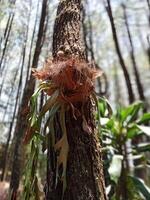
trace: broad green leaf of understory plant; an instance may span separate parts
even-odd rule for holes
[[[138,128],[144,133],[148,136],[150,136],[150,127],[141,125],[137,125]]]
[[[139,152],[143,152],[150,151],[150,143],[141,143],[136,146],[135,147],[136,151]]]
[[[141,133],[135,124],[133,124],[133,126],[127,128],[127,135],[126,133],[127,139],[132,139],[138,135],[142,134]]]
[[[115,135],[113,136],[118,135],[120,134],[120,124],[118,120],[116,120],[114,116],[106,123],[106,128],[110,130],[112,135]]]
[[[139,135],[146,134],[144,135],[150,136],[150,127],[136,124],[135,122],[131,127],[127,127],[127,138],[130,139],[131,139]]]
[[[121,113],[120,111],[121,117],[121,121],[124,122],[128,123],[133,121],[137,115],[139,111],[143,106],[143,103],[141,102],[137,102],[125,108],[121,108]]]
[[[139,192],[143,194],[142,195],[147,199],[145,200],[149,200],[150,198],[150,188],[149,188],[145,185],[144,181],[143,181],[140,179],[136,177],[130,176],[128,177],[133,181],[134,185]]]
[[[109,120],[109,118],[103,117],[100,118],[100,123],[102,126],[107,124]]]
[[[111,116],[113,112],[112,109],[112,108],[108,100],[104,97],[99,97],[98,104],[98,109],[100,113],[101,118],[102,117],[106,117]]]
[[[137,124],[141,124],[146,123],[150,121],[150,113],[147,113],[143,114],[143,115],[138,121],[137,119]]]
[[[112,180],[116,183],[117,183],[119,178],[121,174],[122,164],[123,156],[121,155],[114,155],[112,158],[112,160],[110,164],[110,166],[108,170],[108,171],[110,175]]]

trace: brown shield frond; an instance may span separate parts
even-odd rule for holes
[[[76,58],[70,58],[70,59],[62,61],[57,61],[53,62],[52,60],[48,60],[45,64],[43,68],[40,70],[35,70],[33,71],[33,75],[38,79],[42,80],[43,81],[50,81],[51,85],[51,87],[50,88],[45,90],[45,91],[48,95],[52,95],[52,93],[57,89],[61,90],[60,91],[60,96],[61,100],[68,102],[74,103],[81,102],[85,101],[90,95],[94,89],[94,83],[96,78],[102,75],[102,71],[94,68],[93,67],[92,69],[90,64]]]

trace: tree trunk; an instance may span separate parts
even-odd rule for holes
[[[83,9],[82,25],[83,31],[83,36],[85,48],[86,58],[86,60],[91,62],[94,63],[94,64],[97,69],[101,69],[100,68],[97,63],[95,58],[93,44],[93,35],[92,24],[90,16],[90,14],[88,14],[89,8],[89,4],[87,0],[86,0]],[[107,95],[108,85],[107,77],[105,73],[103,72],[102,76],[95,81],[97,81],[98,89],[98,94],[104,96],[102,95]],[[87,18],[87,23],[85,20],[86,16]]]
[[[67,167],[67,188],[64,195],[64,200],[106,200],[105,188],[103,172],[102,155],[100,148],[100,143],[97,137],[97,133],[95,129],[93,110],[90,99],[85,104],[82,112],[81,109],[82,105],[80,104],[76,105],[77,109],[82,113],[83,111],[86,119],[87,119],[88,125],[92,131],[90,134],[83,130],[82,125],[82,116],[79,116],[76,121],[69,110],[66,115],[66,124],[68,136],[69,147],[69,151]],[[80,29],[82,20],[81,17],[82,7],[81,0],[68,0],[64,1],[60,1],[58,7],[57,14],[54,27],[53,42],[53,55],[54,59],[58,59],[57,55],[63,50],[65,57],[71,58],[76,56],[82,59],[86,60],[85,51],[83,44],[83,40]],[[61,184],[57,184],[60,186],[55,189],[53,186],[47,195],[46,200],[59,200],[62,198],[61,189]],[[56,124],[59,124],[58,120]],[[50,174],[47,175],[50,177]]]
[[[2,69],[2,66],[5,55],[9,41],[9,38],[11,31],[13,23],[14,17],[15,14],[13,13],[11,14],[10,14],[7,25],[5,30],[4,37],[4,46],[1,57],[0,62],[0,68],[2,72],[4,68],[4,66]]]
[[[150,1],[149,0],[145,0],[147,1],[147,4],[149,11],[148,19],[149,23],[149,27],[150,25]]]
[[[15,142],[14,153],[12,170],[10,186],[10,194],[12,199],[15,200],[17,197],[17,192],[19,185],[21,174],[23,149],[23,145],[22,143],[24,135],[25,131],[26,133],[28,123],[26,115],[27,113],[28,101],[29,103],[30,98],[34,91],[35,85],[35,79],[34,79],[31,74],[30,77],[26,84],[23,95],[21,104],[19,108],[15,130],[14,137],[15,135]],[[42,7],[42,9],[40,21],[39,28],[36,45],[31,68],[36,68],[38,64],[39,57],[41,50],[43,38],[43,33],[45,22],[47,11],[46,13],[47,7],[47,0],[43,0]]]
[[[8,161],[8,155],[9,145],[11,137],[13,127],[15,119],[16,111],[17,111],[17,107],[19,99],[20,89],[21,89],[22,79],[24,64],[25,50],[24,52],[25,48],[24,46],[23,49],[23,54],[21,55],[21,59],[20,58],[19,65],[21,60],[23,60],[22,61],[21,66],[21,70],[20,75],[19,82],[17,90],[16,98],[14,99],[16,99],[14,108],[13,113],[13,117],[12,117],[8,133],[7,141],[6,144],[3,156],[3,165],[2,170],[1,181],[4,181],[5,177],[5,171],[7,167]],[[3,115],[3,120],[4,122],[6,111],[7,113],[7,107],[6,105],[6,110],[4,116]],[[17,76],[17,70],[14,78],[14,83]],[[12,90],[14,90],[14,86],[13,84],[11,93],[15,91]],[[9,97],[7,104],[9,103],[9,101],[11,98]]]
[[[111,7],[110,0],[107,0],[107,3],[106,10],[108,14],[110,20],[112,31],[114,41],[116,50],[119,60],[121,66],[123,71],[127,87],[128,91],[129,99],[129,103],[133,103],[133,102],[135,99],[130,78],[128,71],[123,58],[122,55],[118,39],[117,34],[116,28],[115,25],[113,16]]]
[[[114,78],[113,76],[114,82],[114,87],[115,95],[114,93],[115,99],[115,104],[117,110],[118,105],[124,105],[124,101],[121,95],[121,88],[119,82],[120,82],[118,74],[118,67],[114,62],[113,66],[114,64],[113,68],[114,72]]]
[[[31,69],[30,68],[31,64],[32,52],[34,42],[36,29],[37,23],[38,19],[37,21],[38,17],[39,5],[39,0],[38,0],[36,12],[35,23],[34,21],[34,26],[31,38],[30,48],[28,57],[27,72],[26,76],[26,80],[25,84],[26,84],[29,77],[30,71]]]
[[[138,91],[140,99],[141,100],[145,102],[146,98],[145,100],[144,90],[143,92],[143,86],[141,82],[140,76],[137,65],[135,58],[134,48],[131,35],[128,22],[126,10],[126,7],[123,3],[122,7],[124,12],[124,15],[125,23],[127,31],[130,44],[131,48],[130,55],[133,67],[135,77]]]

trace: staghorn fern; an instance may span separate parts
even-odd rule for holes
[[[88,129],[88,124],[84,116],[84,112],[78,110],[76,106],[79,102],[83,104],[92,97],[96,105],[97,102],[94,91],[94,81],[97,76],[101,75],[101,72],[89,67],[89,64],[83,61],[76,59],[72,58],[67,60],[54,62],[48,61],[43,69],[39,71],[34,71],[34,76],[43,81],[39,86],[37,90],[32,96],[30,102],[29,124],[24,140],[25,144],[26,143],[30,142],[31,148],[31,155],[27,164],[25,178],[24,195],[23,193],[24,199],[29,199],[33,196],[38,200],[38,182],[37,175],[38,157],[40,145],[44,141],[46,144],[46,140],[49,139],[48,134],[51,136],[51,146],[54,151],[60,153],[57,157],[56,175],[55,186],[56,188],[58,181],[59,177],[63,184],[62,199],[67,186],[66,179],[67,157],[68,159],[69,146],[67,138],[67,132],[65,120],[65,113],[71,110],[73,115],[75,119],[77,118],[76,113],[82,115],[83,123],[83,128],[86,132]],[[43,91],[49,96],[49,98],[38,114],[37,110],[37,100],[39,95],[41,91]],[[56,135],[54,127],[54,117],[59,114],[59,119],[61,128],[62,136],[59,140],[55,137]],[[44,133],[48,128],[49,133],[44,136],[40,134],[41,125],[43,117],[47,114],[48,111],[48,116],[44,126]],[[58,172],[61,165],[63,166],[63,170],[60,176]]]

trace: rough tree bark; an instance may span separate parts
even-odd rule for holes
[[[32,94],[33,94],[35,86],[35,79],[30,75],[29,79],[26,83],[25,88],[23,94],[22,101],[18,111],[17,120],[14,133],[15,137],[15,142],[14,153],[12,171],[10,185],[10,194],[12,199],[15,200],[17,197],[17,192],[19,185],[21,174],[22,157],[23,147],[23,143],[22,145],[24,135],[27,129],[28,122],[26,118],[27,111],[26,108],[28,107],[28,103]],[[42,7],[41,15],[38,33],[37,38],[36,45],[31,68],[36,68],[38,64],[39,56],[41,51],[43,38],[43,31],[45,26],[45,22],[47,11],[46,13],[47,7],[47,0],[43,0]]]
[[[102,155],[100,148],[100,143],[97,137],[97,133],[95,130],[94,120],[94,116],[92,114],[92,107],[90,99],[84,106],[83,110],[89,126],[92,131],[91,135],[82,129],[82,116],[79,116],[76,121],[72,115],[72,112],[68,112],[66,115],[66,124],[68,136],[69,148],[69,153],[67,167],[67,188],[64,195],[64,200],[106,200],[105,188],[103,172]],[[54,59],[58,59],[57,56],[62,50],[67,58],[76,56],[82,59],[86,60],[85,51],[83,44],[83,39],[80,31],[82,19],[81,20],[82,7],[81,0],[60,0],[57,11],[57,14],[54,27],[53,42],[53,55]],[[49,193],[46,198],[50,200],[57,200],[61,199],[61,194],[59,186],[55,189],[52,183],[51,188]],[[81,106],[79,103],[77,109],[81,112]]]

